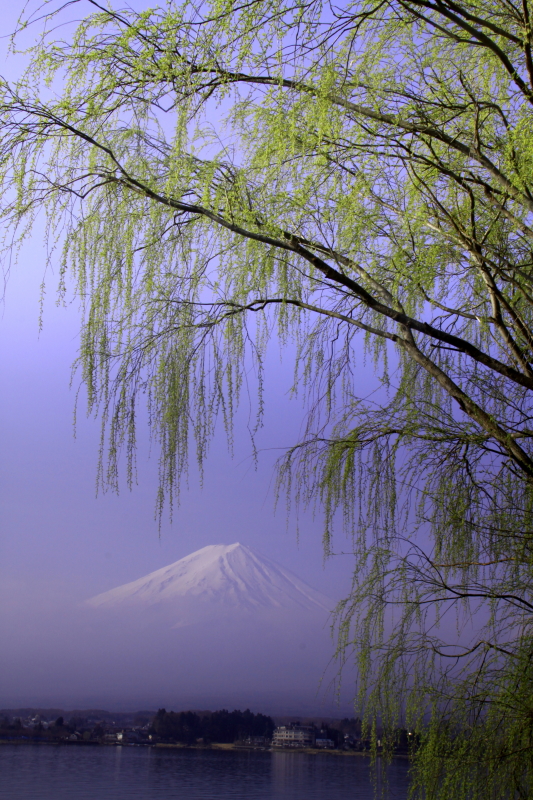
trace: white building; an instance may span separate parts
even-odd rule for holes
[[[314,745],[315,739],[315,730],[312,726],[294,725],[280,726],[275,729],[272,740],[273,747],[310,747]]]

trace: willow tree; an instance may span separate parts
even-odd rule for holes
[[[300,503],[316,503],[324,513],[326,551],[334,524],[344,524],[354,546],[354,591],[338,609],[339,658],[355,659],[369,726],[378,719],[388,748],[399,725],[408,725],[414,745],[414,792],[429,798],[526,798],[533,794],[533,328],[533,56],[530,0],[356,0],[341,7],[286,0],[174,2],[148,12],[109,9],[88,0],[47,8],[46,29],[28,55],[28,70],[18,84],[2,83],[0,99],[2,204],[6,251],[18,247],[44,213],[50,255],[74,283],[84,308],[79,364],[91,409],[102,419],[102,482],[115,483],[119,453],[125,450],[132,468],[138,403],[148,403],[150,426],[160,449],[160,507],[178,494],[192,444],[201,465],[218,418],[229,433],[245,377],[254,362],[261,392],[265,349],[273,336],[296,354],[295,385],[309,402],[306,433],[279,463],[280,487]],[[380,389],[368,398],[359,386],[357,366],[363,345],[374,359]],[[88,15],[74,24],[67,15],[73,10]],[[449,617],[455,618],[460,630],[450,633]]]

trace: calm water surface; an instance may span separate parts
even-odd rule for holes
[[[373,786],[368,759],[364,758],[277,752],[236,752],[162,750],[151,748],[119,747],[78,747],[35,745],[1,745],[0,750],[0,800],[134,800],[373,800]],[[407,763],[398,759],[388,769],[388,797],[392,800],[405,800],[407,793]]]

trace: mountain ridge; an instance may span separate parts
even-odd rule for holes
[[[211,545],[147,575],[69,607],[69,616],[61,617],[50,659],[44,664],[27,653],[14,654],[9,671],[11,686],[4,678],[1,691],[15,700],[18,675],[24,675],[27,697],[34,697],[42,707],[71,703],[78,707],[104,707],[120,703],[122,707],[243,708],[252,706],[299,714],[305,709],[316,714],[324,702],[336,704],[330,693],[334,674],[330,610],[336,604],[289,571],[240,543],[229,545]],[[0,652],[0,670],[10,652],[6,645]],[[43,634],[37,630],[37,642]]]
[[[248,547],[237,542],[230,545],[209,545],[173,563],[132,581],[90,598],[85,602],[90,608],[113,609],[129,607],[176,606],[176,610],[197,605],[220,609],[254,611],[267,610],[315,612],[331,612],[335,604],[333,600],[314,589],[290,571]]]

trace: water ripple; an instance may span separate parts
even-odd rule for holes
[[[372,800],[374,794],[369,762],[366,758],[275,752],[234,752],[121,747],[76,747],[36,745],[1,745],[0,750],[0,800],[247,800]],[[398,761],[389,766],[387,796],[392,800],[406,800],[408,783],[406,762]]]

